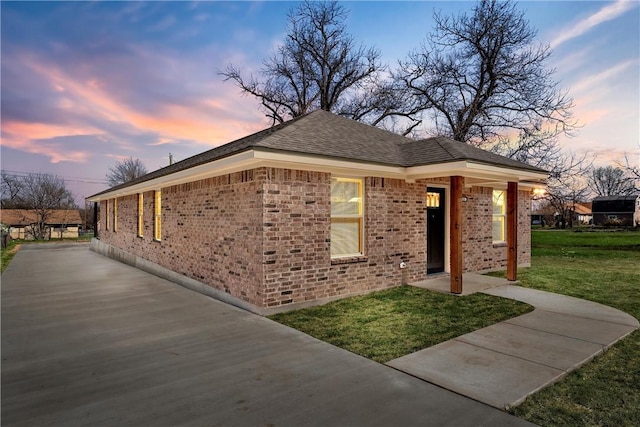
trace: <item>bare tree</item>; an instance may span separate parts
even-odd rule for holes
[[[130,157],[116,162],[113,166],[109,168],[109,172],[105,175],[111,187],[128,182],[147,173],[147,169],[140,159]]]
[[[533,157],[539,157],[547,151],[538,149],[540,143],[554,137],[563,133],[569,134],[577,126],[570,111],[573,105],[572,99],[560,89],[553,79],[554,70],[547,67],[546,63],[551,53],[550,47],[535,43],[536,32],[512,1],[481,0],[471,13],[450,17],[435,13],[435,29],[421,48],[410,54],[394,73],[396,81],[404,85],[424,111],[430,114],[435,127],[431,132],[476,145],[496,144],[499,136],[503,138],[497,149],[505,150],[515,157],[531,157],[530,150],[538,150]],[[505,135],[515,131],[517,138],[506,143]],[[547,161],[541,158],[538,163]]]
[[[625,172],[622,168],[610,166],[593,168],[589,171],[588,178],[588,184],[590,189],[598,196],[625,196],[635,194],[636,190],[633,178],[625,174]]]
[[[2,209],[18,209],[23,207],[21,205],[20,194],[23,188],[23,183],[20,176],[9,174],[2,170],[1,175],[1,196],[0,200]]]
[[[45,239],[48,235],[48,224],[54,210],[61,209],[71,209],[76,207],[72,193],[67,189],[65,181],[56,175],[55,174],[31,174],[19,178],[22,184],[22,187],[18,196],[20,206],[33,212],[36,217],[36,222],[31,225],[31,233],[35,239]]]
[[[586,154],[579,156],[573,153],[565,153],[560,155],[555,163],[553,168],[550,172],[547,184],[547,198],[555,210],[556,214],[556,226],[563,228],[573,226],[573,219],[576,203],[586,201],[589,193],[587,181],[585,175],[591,166],[591,161]]]
[[[286,40],[271,57],[264,61],[259,77],[243,75],[242,70],[231,64],[218,74],[232,81],[246,94],[252,95],[260,101],[262,109],[275,125],[318,109],[329,111],[380,126],[391,117],[402,116],[414,127],[416,121],[403,109],[398,109],[399,94],[390,91],[382,73],[387,69],[379,62],[380,54],[377,49],[358,44],[347,31],[345,22],[349,12],[336,1],[326,1],[320,2],[304,1],[289,13]]]
[[[618,166],[622,168],[625,172],[627,176],[631,179],[635,186],[638,192],[640,192],[640,158],[635,166],[629,158],[629,154],[625,152],[625,163],[618,163]]]

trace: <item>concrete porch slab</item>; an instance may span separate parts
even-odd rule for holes
[[[519,282],[511,282],[506,279],[488,276],[476,273],[463,273],[463,290],[461,294],[454,294],[450,292],[450,276],[447,274],[438,275],[437,277],[409,284],[409,285],[447,294],[462,296],[469,295],[475,293],[510,284],[515,284]]]

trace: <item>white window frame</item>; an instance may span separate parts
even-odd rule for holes
[[[138,193],[138,201],[137,224],[137,236],[139,237],[143,237],[144,235],[144,194],[142,193]]]
[[[503,189],[496,189],[494,188],[492,192],[492,239],[494,244],[506,243],[507,225],[506,211],[507,197],[507,190]],[[502,219],[502,239],[496,240],[494,233],[494,225],[496,221]],[[502,193],[502,203],[501,207],[502,212],[498,214],[494,213],[494,210],[496,206],[496,193]]]
[[[117,232],[117,198],[114,198],[113,201],[112,211],[113,213],[113,231],[116,232]]]
[[[358,220],[359,226],[359,240],[358,244],[359,248],[359,252],[349,253],[341,253],[335,254],[331,250],[331,258],[333,259],[364,256],[365,237],[364,228],[364,213],[365,209],[364,202],[364,194],[365,190],[364,185],[364,178],[359,178],[345,177],[331,176],[331,188],[333,187],[333,182],[351,182],[359,184],[359,201],[358,214],[335,214],[331,211],[330,213],[332,229],[334,220]],[[331,248],[333,248],[333,239],[331,239]],[[330,193],[330,197],[332,197],[333,190],[331,189]]]
[[[162,205],[161,201],[162,197],[161,190],[156,190],[154,193],[154,240],[161,241],[161,227]]]
[[[111,227],[110,228],[111,222],[111,215],[110,202],[108,199],[104,202],[106,203],[105,208],[106,212],[105,219],[105,231],[109,231]]]

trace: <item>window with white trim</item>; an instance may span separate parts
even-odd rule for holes
[[[117,230],[117,199],[114,198],[113,201],[112,211],[113,213],[113,231],[116,232]]]
[[[363,255],[363,180],[351,178],[337,178],[331,178],[331,257],[342,257]]]
[[[143,218],[144,210],[144,198],[143,193],[139,193],[138,196],[138,222],[137,220],[138,226],[137,225],[138,231],[137,229],[138,233],[137,233],[139,237],[143,237],[144,233],[144,216]]]
[[[506,241],[506,190],[493,190],[492,203],[493,207],[492,232],[493,242],[498,243]]]
[[[106,200],[106,205],[105,209],[106,211],[105,226],[105,230],[110,230],[111,219],[111,215],[110,204],[109,200]]]
[[[161,240],[161,191],[157,190],[154,194],[154,240],[159,241]]]

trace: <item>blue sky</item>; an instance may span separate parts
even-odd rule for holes
[[[262,62],[284,38],[288,12],[296,3],[288,2],[1,2],[1,166],[4,171],[56,173],[66,179],[78,201],[107,187],[103,181],[108,169],[118,159],[130,156],[140,158],[150,171],[168,164],[169,153],[179,160],[269,126],[254,99],[243,96],[231,82],[223,82],[217,71],[230,63],[257,73]],[[574,115],[583,126],[574,138],[562,138],[562,145],[576,152],[589,151],[601,166],[622,160],[625,152],[638,162],[640,117],[640,3],[636,1],[527,1],[517,3],[538,33],[539,42],[551,44],[554,51],[549,64],[557,69],[556,80],[575,99]],[[348,29],[357,40],[380,49],[383,60],[391,66],[419,47],[432,27],[434,9],[448,15],[471,10],[475,3],[463,1],[433,2],[362,2],[343,2],[350,11]]]

